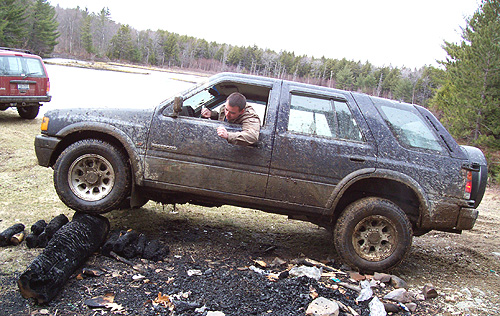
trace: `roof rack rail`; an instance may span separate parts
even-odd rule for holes
[[[1,50],[5,50],[21,52],[31,54],[31,51],[30,51],[26,49],[13,48],[5,47],[0,47]]]

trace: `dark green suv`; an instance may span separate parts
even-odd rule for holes
[[[402,261],[410,248],[413,236],[436,230],[458,233],[472,228],[478,215],[477,209],[485,190],[487,174],[486,158],[478,148],[460,146],[432,114],[422,107],[350,92],[277,79],[228,73],[222,73],[151,109],[61,109],[47,112],[42,124],[42,134],[35,138],[35,147],[39,165],[53,167],[56,192],[64,203],[75,210],[90,213],[104,213],[123,206],[141,206],[148,200],[170,203],[190,203],[214,207],[224,204],[254,208],[312,222],[333,231],[335,248],[344,261],[365,271],[378,271],[390,268]],[[242,126],[200,117],[203,108],[218,109],[234,91],[242,93],[261,118],[260,141],[250,146],[232,145],[217,135],[217,126],[224,125],[228,131],[240,131]]]

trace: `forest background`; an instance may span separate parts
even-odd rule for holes
[[[500,183],[500,0],[483,0],[475,12],[468,17],[459,42],[443,42],[443,48],[447,54],[446,59],[439,62],[440,67],[425,65],[418,69],[387,66],[379,67],[370,63],[344,59],[316,58],[284,50],[278,52],[253,46],[238,46],[227,43],[208,42],[204,39],[162,30],[138,31],[131,26],[113,22],[110,10],[104,6],[100,12],[90,12],[85,8],[67,9],[52,5],[46,0],[0,0],[0,46],[23,48],[45,57],[64,57],[95,61],[116,61],[167,68],[175,68],[210,73],[226,71],[238,72],[272,77],[360,92],[375,96],[421,105],[432,110],[451,133],[460,143],[480,147],[486,154],[489,165],[490,179]]]

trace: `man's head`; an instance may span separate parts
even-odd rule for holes
[[[240,93],[236,92],[235,92],[228,96],[228,97],[224,106],[225,114],[225,116],[229,122],[230,121],[237,119],[244,111],[246,106],[246,100],[245,96]]]

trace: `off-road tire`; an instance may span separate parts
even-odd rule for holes
[[[58,158],[54,166],[54,183],[56,191],[62,201],[69,207],[75,210],[87,213],[96,214],[105,213],[118,208],[130,194],[131,182],[131,174],[125,154],[116,147],[106,142],[96,139],[84,139],[76,142],[65,149]]]
[[[19,116],[24,119],[35,119],[39,112],[39,106],[18,106],[17,109]]]
[[[364,272],[388,271],[402,262],[410,250],[412,242],[412,225],[405,213],[395,204],[389,200],[375,197],[369,197],[354,202],[345,209],[336,222],[333,233],[334,244],[338,254],[345,263]]]

